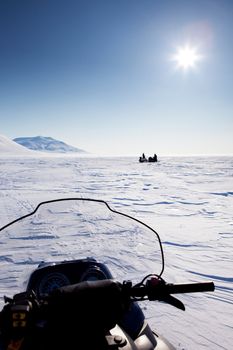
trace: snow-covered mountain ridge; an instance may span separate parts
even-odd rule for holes
[[[63,153],[71,153],[69,152],[76,153],[87,153],[83,150],[67,144],[63,141],[57,140],[51,137],[39,136],[35,136],[37,137],[19,137],[14,139],[15,142],[29,149],[36,151],[50,152]]]

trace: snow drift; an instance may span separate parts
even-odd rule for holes
[[[33,151],[32,151],[21,145],[11,140],[5,136],[4,135],[0,135],[0,156],[5,155],[28,155],[33,154]]]

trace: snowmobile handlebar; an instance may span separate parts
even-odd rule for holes
[[[54,290],[51,294],[46,297],[38,298],[34,292],[30,291],[17,294],[12,299],[5,297],[6,304],[0,314],[0,333],[4,337],[13,336],[20,337],[24,336],[27,329],[36,328],[40,321],[48,321],[55,331],[61,327],[71,327],[69,320],[73,320],[73,316],[79,315],[79,318],[75,317],[79,329],[85,330],[86,324],[92,329],[111,329],[122,317],[129,306],[130,302],[144,300],[148,299],[162,301],[180,309],[185,310],[183,303],[170,294],[214,291],[214,282],[182,284],[168,284],[160,277],[154,276],[134,286],[131,281],[127,281],[120,283],[113,280],[87,281],[72,285],[65,286]]]
[[[149,300],[160,300],[164,295],[177,294],[193,293],[198,292],[203,292],[214,291],[215,287],[213,282],[209,282],[178,284],[171,284],[167,283],[163,280],[155,277],[148,280],[145,285],[137,285],[134,287],[132,287],[132,292],[131,296],[141,298],[148,297]]]
[[[171,294],[201,292],[214,291],[215,286],[213,282],[178,284],[170,284],[165,282],[161,277],[154,276],[134,286],[131,281],[126,281],[122,283],[111,280],[87,281],[72,285],[64,286],[53,291],[50,295],[40,298],[32,291],[16,294],[13,299],[5,298],[6,305],[3,310],[14,311],[25,307],[31,309],[31,306],[34,305],[32,309],[39,311],[41,308],[49,311],[50,315],[56,315],[58,311],[64,315],[68,312],[67,317],[71,310],[76,310],[80,314],[82,309],[85,316],[87,309],[88,309],[93,319],[93,313],[97,315],[105,313],[106,319],[112,321],[112,317],[121,314],[130,301],[150,300],[153,301],[158,300],[169,304],[183,310],[185,309],[183,304]],[[37,313],[41,316],[41,312]],[[5,314],[1,312],[0,314]]]
[[[171,294],[188,293],[203,292],[214,291],[215,287],[213,282],[203,282],[201,283],[180,284],[168,284],[167,287],[168,293]]]
[[[188,293],[203,292],[214,291],[215,287],[213,282],[194,283],[182,284],[169,284],[165,282],[162,278],[155,276],[146,281],[146,284],[142,283],[134,286],[130,286],[130,282],[125,282],[123,285],[123,289],[128,287],[130,297],[135,300],[143,300],[147,299],[152,301],[155,300],[164,302],[171,305],[184,311],[185,307],[183,303],[176,298],[171,295],[174,294],[181,294]]]

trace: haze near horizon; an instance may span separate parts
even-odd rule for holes
[[[231,38],[233,27],[233,3],[227,0],[217,1],[199,0],[195,2],[180,0],[176,1],[128,0],[111,1],[103,0],[78,1],[50,0],[37,3],[26,0],[18,1],[0,2],[1,55],[0,60],[0,111],[1,133],[11,139],[18,137],[43,135],[52,137],[95,154],[118,155],[139,155],[143,152],[149,155],[156,153],[160,155],[187,154],[233,154],[232,81],[233,44]]]

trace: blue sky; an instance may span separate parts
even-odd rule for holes
[[[114,155],[121,154],[138,155],[143,152],[147,154],[233,154],[233,2],[225,0],[160,0],[42,0],[38,1],[24,0],[0,1],[0,133],[11,138],[23,136],[51,136],[93,153]],[[196,50],[201,58],[191,69],[177,68],[177,62],[171,59],[177,52],[178,48],[188,45]]]

